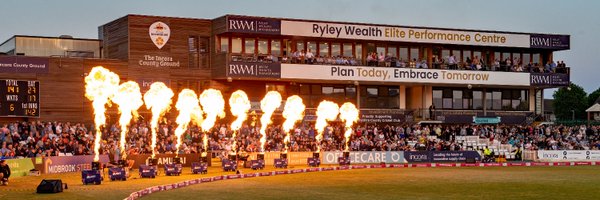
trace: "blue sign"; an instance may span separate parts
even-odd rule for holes
[[[355,152],[351,152],[349,157],[352,164],[380,163],[405,163],[404,156],[404,152],[400,151],[357,151]],[[343,156],[343,152],[323,152],[322,156],[323,164],[338,164],[338,158]]]
[[[478,117],[474,116],[473,119],[473,123],[478,124],[497,124],[501,122],[501,117]]]

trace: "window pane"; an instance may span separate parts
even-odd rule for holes
[[[462,62],[461,51],[459,50],[454,50],[453,49],[452,54],[457,62]]]
[[[419,60],[419,49],[417,48],[411,48],[410,51],[410,57],[411,61],[414,60]]]
[[[354,87],[346,87],[346,96],[348,97],[352,97],[352,98],[356,97],[356,88]]]
[[[461,90],[454,90],[453,93],[453,109],[462,109],[463,107],[462,97],[463,95]]]
[[[367,96],[370,97],[377,97],[378,95],[378,88],[367,88]]]
[[[452,109],[452,100],[453,102],[452,98],[443,98],[443,108],[446,109]]]
[[[394,87],[390,87],[388,92],[388,96],[393,97],[395,97],[399,95],[399,88]]]
[[[319,42],[319,55],[323,57],[328,57],[329,53],[329,43],[325,42],[321,42],[320,44]]]
[[[229,42],[228,37],[221,37],[220,51],[224,53],[228,52],[229,48]]]
[[[331,52],[332,52],[332,56],[337,56],[341,55],[340,43],[332,43]]]
[[[529,64],[531,61],[530,54],[528,53],[523,53],[522,56],[523,56],[522,61],[524,62],[521,62],[525,65]]]
[[[300,94],[303,95],[309,95],[310,93],[310,85],[300,85]]]
[[[362,60],[362,45],[360,44],[355,44],[355,57],[359,59],[360,60]]]
[[[296,50],[299,51],[305,50],[304,43],[303,41],[297,41],[296,46]]]
[[[314,55],[317,51],[317,43],[313,41],[309,41],[308,43],[307,41],[307,48],[308,46],[307,52],[309,51],[313,53]]]
[[[492,94],[492,105],[493,105],[492,109],[495,110],[500,110],[501,108],[501,97],[502,93],[499,91],[493,91]]]
[[[483,109],[483,97],[482,99],[483,92],[481,91],[473,91],[473,109]]]
[[[540,54],[536,53],[535,55],[534,53],[532,59],[533,63],[540,63]]]
[[[500,61],[501,59],[501,53],[499,52],[494,52],[494,59]]]
[[[322,94],[327,95],[331,95],[333,92],[333,87],[329,86],[326,86],[322,87]]]
[[[486,102],[485,100],[486,104],[486,109],[491,110],[493,107],[492,100],[493,100],[492,96],[492,92],[486,92]]]
[[[474,51],[473,54],[473,59],[482,59],[482,55],[480,51]]]
[[[397,59],[397,48],[395,47],[388,47],[388,55],[392,57],[396,57]]]
[[[385,55],[385,47],[379,46],[376,48],[376,51],[377,55]]]
[[[502,60],[511,59],[510,57],[510,53],[505,52],[503,53],[502,54]]]
[[[272,40],[271,43],[271,54],[275,56],[280,56],[281,54],[281,41],[279,40]]]
[[[254,54],[255,48],[255,39],[246,38],[245,41],[245,53],[248,54]]]
[[[242,39],[240,38],[232,38],[232,53],[243,53],[241,52],[242,50]]]
[[[258,53],[260,54],[264,54],[262,55],[268,54],[268,40],[264,39],[260,39],[258,42]]]
[[[442,90],[433,90],[433,103],[435,106],[435,107],[439,108],[443,108],[442,101]]]
[[[347,57],[351,57],[353,56],[352,53],[352,43],[344,43],[343,46],[343,56]]]
[[[446,60],[444,61],[447,62],[450,55],[450,50],[448,50],[444,49],[443,51],[442,49],[442,59]]]
[[[408,55],[408,48],[402,47],[401,47],[399,52],[400,54],[400,58],[401,60],[406,62],[406,60],[407,62],[409,58]]]
[[[467,62],[467,60],[472,60],[471,55],[471,51],[469,50],[465,50],[461,53],[463,53],[462,60],[463,62]]]

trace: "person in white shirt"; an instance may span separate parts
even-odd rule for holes
[[[448,65],[449,65],[451,69],[455,69],[456,65],[456,60],[454,56],[455,55],[450,55],[448,59]]]
[[[306,56],[307,62],[307,64],[313,64],[314,59],[314,55],[311,51],[310,49],[309,49],[305,56]]]

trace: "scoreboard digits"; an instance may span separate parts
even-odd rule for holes
[[[39,81],[33,81],[13,80],[7,79],[5,80],[0,80],[0,117],[39,117]]]

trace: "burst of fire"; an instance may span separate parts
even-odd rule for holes
[[[120,142],[120,148],[123,161],[126,157],[125,147],[126,139],[126,135],[128,130],[128,126],[134,116],[137,117],[138,115],[137,110],[145,103],[142,101],[142,97],[139,86],[136,82],[132,81],[128,81],[120,85],[117,92],[111,100],[118,105],[119,113],[120,113],[119,124],[121,129]]]
[[[240,90],[236,90],[231,96],[229,100],[230,110],[233,116],[238,118],[231,124],[231,128],[233,131],[232,140],[233,138],[232,149],[232,153],[235,154],[237,148],[236,136],[237,132],[241,127],[243,123],[247,118],[247,114],[251,107],[251,105],[247,95],[244,91]]]
[[[169,88],[162,82],[154,82],[150,87],[150,88],[144,95],[144,101],[147,109],[150,109],[152,114],[151,123],[151,140],[152,158],[154,158],[156,153],[156,148],[158,125],[161,117],[169,110],[172,103],[172,98],[174,95],[173,91]]]
[[[275,91],[269,91],[261,101],[261,109],[263,113],[260,119],[261,125],[260,131],[259,131],[261,135],[260,141],[261,147],[261,152],[264,152],[264,147],[266,140],[266,129],[269,124],[272,123],[271,118],[272,115],[275,110],[280,107],[282,99],[282,98],[279,92]]]
[[[351,102],[346,102],[341,106],[339,111],[340,113],[340,118],[345,124],[345,135],[344,133],[345,141],[345,151],[349,151],[348,145],[349,139],[353,132],[352,127],[354,123],[358,121],[359,115],[359,111],[354,104],[350,103]]]
[[[105,125],[106,121],[105,110],[106,112],[106,104],[110,103],[109,101],[113,96],[117,90],[119,85],[120,80],[118,75],[103,67],[99,66],[93,68],[89,74],[85,78],[85,95],[88,99],[92,101],[92,105],[94,110],[95,135],[94,146],[94,160],[95,162],[99,161],[99,152],[101,136],[101,132],[100,128]]]
[[[287,98],[282,115],[286,119],[282,126],[283,130],[286,134],[286,136],[284,139],[285,148],[285,152],[289,151],[288,150],[288,145],[290,141],[290,132],[293,128],[296,122],[302,120],[304,116],[305,104],[304,106],[303,101],[298,95],[294,95]]]
[[[201,113],[198,97],[194,91],[189,89],[184,89],[179,93],[177,102],[175,106],[179,113],[176,119],[176,123],[179,124],[175,130],[175,136],[177,137],[177,141],[175,149],[176,149],[176,157],[178,156],[179,150],[182,140],[181,138],[188,128],[189,125],[192,121],[192,117],[197,117],[196,115],[199,110]]]
[[[336,119],[339,113],[339,106],[335,103],[330,101],[324,100],[319,105],[316,112],[317,118],[315,125],[315,129],[316,129],[318,134],[317,134],[315,138],[317,142],[317,152],[320,152],[320,147],[323,136],[324,129],[325,129],[327,125],[327,121],[332,121]]]
[[[203,110],[206,114],[205,120],[201,123],[201,127],[204,133],[203,140],[204,146],[206,152],[208,149],[208,142],[207,133],[214,125],[217,119],[217,117],[221,118],[225,117],[224,106],[225,106],[225,102],[222,95],[220,91],[215,89],[208,89],[203,91],[199,98]]]

